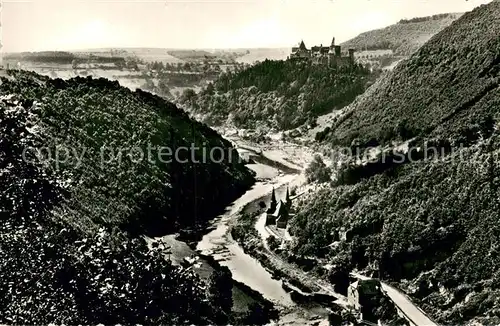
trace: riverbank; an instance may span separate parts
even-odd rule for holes
[[[280,318],[275,325],[315,325],[326,322],[331,309],[337,311],[346,304],[341,295],[332,295],[333,287],[329,292],[317,284],[317,280],[301,270],[299,266],[294,265],[288,262],[283,258],[275,254],[271,254],[265,247],[263,242],[255,226],[257,221],[257,217],[262,215],[259,211],[259,202],[268,202],[271,192],[269,193],[248,203],[242,210],[242,213],[231,223],[229,231],[231,235],[238,243],[245,253],[256,259],[271,274],[273,278],[280,281],[283,289],[290,293],[293,301],[297,303],[297,309],[283,309],[280,314]],[[282,186],[274,188],[277,198],[283,197],[289,184],[283,184]]]

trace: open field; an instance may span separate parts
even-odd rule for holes
[[[238,62],[249,63],[253,63],[256,61],[264,61],[265,59],[274,60],[285,60],[289,54],[292,48],[257,48],[255,49],[248,49],[249,53],[246,54],[236,59]]]

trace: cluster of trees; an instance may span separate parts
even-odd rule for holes
[[[75,55],[69,52],[59,51],[43,51],[41,52],[26,52],[5,54],[4,57],[5,60],[28,61],[33,62],[46,63],[69,64],[76,58]]]
[[[4,55],[4,59],[9,60],[24,61],[38,63],[70,64],[76,67],[78,64],[87,63],[114,64],[118,67],[125,67],[130,60],[120,55],[116,56],[112,55],[110,56],[96,55],[91,53],[87,54],[75,54],[70,52],[60,51],[43,51],[39,52],[29,52],[13,53]],[[138,59],[133,61],[138,62]]]
[[[438,14],[430,16],[422,17],[417,17],[409,19],[402,19],[397,23],[402,24],[415,23],[428,21],[431,20],[440,20],[444,18],[452,18],[456,16],[453,14],[447,13],[443,13],[445,14]]]
[[[171,80],[165,79],[159,79],[155,85],[155,83],[152,78],[148,77],[150,76],[145,76],[145,80],[144,82],[140,87],[140,89],[151,92],[153,92],[158,95],[169,100],[171,100],[174,98],[174,94],[172,94],[171,89],[168,85],[170,81]],[[185,82],[184,79],[183,82]]]
[[[219,51],[210,52],[202,50],[171,50],[167,53],[184,61],[195,62],[210,62],[222,64],[232,64],[236,63],[236,59],[241,56],[250,52],[248,50],[244,52],[224,51],[225,50]]]
[[[336,69],[325,65],[315,65],[309,62],[279,61],[266,60],[242,71],[223,73],[215,82],[200,93],[197,99],[197,105],[192,110],[208,114],[211,121],[218,122],[224,121],[230,117],[237,126],[251,128],[260,123],[264,123],[283,130],[294,128],[312,120],[319,115],[342,107],[350,103],[358,95],[363,92],[373,77],[368,70],[358,65]]]
[[[316,154],[313,159],[313,160],[306,169],[305,172],[306,178],[308,183],[316,182],[323,183],[331,181],[331,175],[332,171],[326,165],[323,161],[320,155]]]
[[[159,61],[155,61],[151,62],[148,62],[146,65],[147,70],[165,71],[177,72],[182,71],[203,71],[197,69],[199,66],[191,62],[181,62],[175,63]]]
[[[158,72],[171,73],[175,72],[180,73],[202,73],[206,75],[216,75],[221,74],[222,70],[221,66],[225,63],[217,61],[213,62],[206,60],[200,62],[192,61],[173,63],[168,62],[156,61],[146,63],[147,70],[154,70]],[[244,68],[249,66],[249,64],[235,62],[231,63],[226,63],[228,70],[237,71],[243,70]]]
[[[156,78],[160,82],[170,86],[183,87],[192,87],[199,86],[209,81],[211,88],[214,85],[210,81],[217,79],[222,72],[221,64],[217,63],[202,62],[164,63],[160,61],[154,61],[154,62],[146,64],[146,70],[142,76],[146,79]],[[238,63],[234,63],[223,69],[236,73],[245,69],[249,64]],[[160,86],[156,87],[150,83],[146,83],[140,87],[145,90],[152,91],[160,94],[161,90]],[[167,92],[162,92],[167,98],[171,98],[170,94]]]

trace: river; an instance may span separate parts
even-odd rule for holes
[[[228,230],[228,222],[248,203],[258,199],[272,191],[273,186],[276,188],[291,181],[296,175],[285,175],[276,183],[257,182],[252,189],[251,189],[233,203],[226,214],[217,220],[215,229],[204,236],[202,240],[198,243],[197,248],[203,254],[210,255],[222,265],[227,266],[230,270],[234,279],[247,285],[253,289],[261,293],[265,298],[281,305],[288,306],[295,305],[288,294],[282,287],[282,282],[277,280],[273,279],[271,274],[255,259],[248,255],[243,250],[232,238]]]
[[[208,231],[197,244],[194,250],[184,242],[176,239],[176,235],[168,235],[161,238],[169,245],[171,254],[167,257],[177,264],[181,264],[184,258],[202,255],[211,257],[221,265],[228,267],[234,280],[244,284],[253,290],[258,292],[266,299],[272,302],[278,307],[284,308],[288,311],[303,311],[299,305],[292,301],[290,294],[283,289],[281,280],[274,279],[271,274],[255,259],[244,252],[237,242],[233,240],[229,230],[229,223],[235,220],[243,207],[269,194],[273,188],[277,189],[297,179],[299,175],[297,170],[289,169],[281,169],[282,163],[267,160],[263,163],[252,164],[248,166],[257,173],[257,181],[253,187],[227,207],[225,213],[213,220]],[[246,311],[248,305],[256,299],[237,283],[233,288],[233,311]],[[197,273],[203,278],[208,278],[213,271],[213,267],[202,257],[194,267]],[[310,308],[320,315],[325,315],[325,309]],[[286,318],[290,318],[295,322],[306,324],[296,319],[295,312],[292,318],[289,313]]]
[[[262,294],[264,298],[282,307],[290,307],[295,305],[290,296],[281,286],[282,282],[272,278],[271,274],[255,259],[247,254],[243,250],[232,238],[228,230],[230,221],[236,217],[240,209],[249,203],[271,192],[273,187],[278,187],[287,183],[293,179],[296,175],[282,175],[270,181],[257,181],[254,186],[226,208],[226,212],[212,221],[212,230],[208,233],[196,244],[196,252],[186,243],[177,239],[177,235],[167,235],[160,238],[170,247],[170,254],[166,257],[176,264],[181,264],[185,258],[196,256],[200,253],[213,258],[221,265],[226,266],[230,269],[233,279],[246,285]],[[245,311],[248,304],[254,300],[236,285],[233,291],[234,311]],[[205,260],[199,258],[198,263],[194,265],[196,272],[203,278],[208,278],[213,271],[213,267]]]

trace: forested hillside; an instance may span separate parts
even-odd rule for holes
[[[383,50],[388,49],[392,50],[394,55],[399,55],[406,56],[410,55],[434,35],[449,25],[462,15],[459,13],[451,13],[449,14],[442,14],[426,17],[421,17],[410,19],[404,19],[396,24],[383,28],[366,32],[361,34],[354,38],[343,43],[342,46],[348,48],[354,48],[358,51],[369,50]]]
[[[297,127],[307,122],[313,122],[318,115],[339,109],[353,101],[355,97],[363,92],[371,81],[375,78],[369,71],[358,65],[336,69],[321,65],[314,65],[308,62],[280,61],[273,61],[267,60],[237,73],[228,72],[219,77],[214,84],[209,86],[197,95],[193,93],[183,97],[183,101],[196,113],[206,114],[206,121],[210,124],[220,124],[228,120],[237,127],[252,128],[262,125],[279,129],[285,130]]]
[[[199,163],[192,163],[188,150],[180,152],[178,157],[188,162],[159,160],[157,156],[138,158],[135,153],[148,147],[162,146],[174,149],[192,144],[209,149],[219,147],[236,155],[231,145],[213,130],[189,119],[182,110],[156,96],[140,91],[133,92],[105,79],[78,78],[65,81],[22,71],[12,73],[9,78],[2,77],[0,88],[0,209],[1,213],[0,262],[0,323],[17,324],[118,324],[205,324],[227,322],[227,311],[220,311],[218,302],[209,298],[221,296],[205,290],[205,285],[190,271],[175,267],[165,260],[161,248],[149,252],[140,234],[155,234],[201,225],[221,210],[253,183],[253,174],[235,158],[231,160],[226,156],[220,164],[197,156]],[[118,150],[124,151],[119,159]]]
[[[500,2],[494,1],[464,15],[425,44],[408,60],[400,64],[347,114],[334,123],[324,142],[325,149],[337,149],[341,146],[360,150],[382,144],[386,152],[364,165],[357,165],[353,160],[342,165],[334,182],[313,196],[302,200],[302,210],[293,218],[291,231],[298,239],[294,252],[303,255],[315,255],[329,262],[353,269],[374,271],[383,279],[397,282],[442,324],[463,324],[473,320],[490,325],[500,323],[500,295],[498,283],[500,275],[500,188],[500,135],[498,131],[500,108]]]

